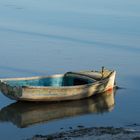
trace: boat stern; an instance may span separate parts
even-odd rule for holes
[[[11,99],[18,100],[19,100],[22,95],[22,87],[16,86],[11,86],[6,83],[7,82],[1,81],[0,82],[0,89],[2,93],[6,96]]]

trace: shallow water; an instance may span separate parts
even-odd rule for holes
[[[55,120],[48,121],[43,123],[37,123],[28,127],[21,128],[16,126],[10,121],[0,121],[0,135],[2,140],[15,139],[25,139],[37,134],[48,134],[69,129],[69,127],[75,128],[79,125],[88,126],[127,126],[133,124],[140,124],[140,89],[139,85],[140,77],[140,28],[139,29],[140,21],[140,1],[138,0],[133,1],[129,0],[117,1],[107,0],[109,1],[99,0],[70,0],[72,1],[64,0],[39,0],[41,1],[33,0],[24,0],[24,2],[17,0],[9,1],[11,0],[1,0],[0,3],[0,77],[18,77],[44,75],[50,75],[56,73],[63,73],[69,71],[87,70],[92,69],[98,70],[103,66],[117,71],[117,75],[116,79],[118,86],[119,86],[124,88],[116,91],[115,98],[115,106],[110,112],[94,113],[85,113],[81,115]],[[0,94],[0,108],[1,110],[6,107],[15,102]],[[16,116],[12,116],[14,121]],[[131,125],[136,129],[136,126]]]

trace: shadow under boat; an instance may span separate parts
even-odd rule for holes
[[[18,127],[22,128],[39,123],[43,123],[51,121],[57,119],[61,119],[69,117],[72,117],[80,115],[84,115],[94,113],[101,113],[111,111],[114,107],[115,100],[114,98],[115,92],[114,88],[113,90],[107,91],[103,93],[86,99],[74,101],[62,102],[53,102],[47,103],[33,102],[19,102],[13,103],[5,107],[0,110],[0,123],[5,122],[11,122],[17,126]]]

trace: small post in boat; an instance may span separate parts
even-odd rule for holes
[[[105,69],[103,65],[102,67],[102,71],[101,72],[102,75],[101,80],[104,76],[104,69]]]

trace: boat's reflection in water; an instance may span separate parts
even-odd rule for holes
[[[90,98],[81,100],[65,102],[52,102],[48,103],[26,102],[17,102],[10,105],[1,109],[0,114],[0,122],[11,122],[16,125],[16,126],[21,128],[26,127],[27,127],[34,124],[46,122],[51,121],[55,119],[60,119],[68,117],[72,117],[80,115],[88,114],[93,113],[101,113],[105,112],[110,111],[113,109],[114,105],[114,90],[109,90],[111,91],[108,91],[99,95],[94,96]]]

